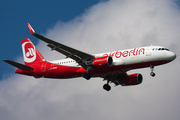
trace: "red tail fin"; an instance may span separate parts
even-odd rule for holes
[[[31,39],[25,38],[27,39],[21,39],[22,46],[23,54],[25,65],[30,66],[31,66],[36,63],[39,62],[45,61],[45,59],[43,57],[36,48],[30,40]]]

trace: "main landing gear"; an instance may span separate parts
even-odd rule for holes
[[[106,85],[105,83],[103,86],[103,87],[106,91],[110,91],[111,90],[111,86],[109,84],[109,80]],[[86,72],[86,73],[83,74],[83,77],[87,80],[88,80],[92,77],[91,76],[90,74]]]
[[[154,66],[150,66],[151,72],[150,74],[153,78],[155,75],[154,71],[153,73],[154,69]]]
[[[86,72],[86,73],[83,74],[83,77],[87,80],[89,80],[91,77],[91,75]]]
[[[111,90],[111,86],[109,84],[109,80],[106,85],[105,83],[103,86],[103,89],[107,90],[105,91],[110,91]]]

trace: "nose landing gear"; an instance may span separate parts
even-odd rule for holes
[[[154,69],[154,66],[150,66],[151,72],[150,74],[153,78],[155,75],[154,71],[153,73]]]

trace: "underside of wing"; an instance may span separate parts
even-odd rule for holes
[[[122,83],[124,79],[127,75],[127,73],[121,73],[123,74],[112,75],[104,77],[104,80],[107,80],[107,83],[111,82],[109,83],[113,83],[116,85],[114,86],[122,85]]]

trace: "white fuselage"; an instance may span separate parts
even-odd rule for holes
[[[102,53],[93,55],[96,57],[94,58],[105,56],[111,56],[113,58],[113,62],[115,66],[122,65],[129,65],[142,63],[164,61],[169,61],[169,62],[175,59],[176,55],[172,52],[165,48],[160,46],[149,46],[145,47],[135,48],[131,49],[121,50],[110,52]],[[65,66],[78,67],[82,67],[72,59],[68,58],[66,59],[57,60],[53,61],[48,61],[51,63]]]

